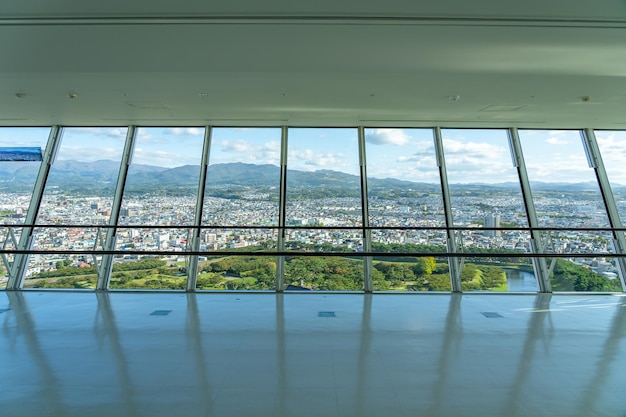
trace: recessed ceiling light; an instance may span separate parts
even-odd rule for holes
[[[203,97],[207,97],[208,95],[208,93],[204,92],[200,92],[202,93],[198,93],[198,96]]]
[[[490,105],[478,110],[481,112],[511,112],[523,109],[527,107],[527,105]]]
[[[459,95],[453,95],[448,97],[448,99],[451,101],[455,101],[455,102],[460,100],[461,98],[461,96]]]
[[[75,93],[68,93],[67,96],[68,99],[75,99],[79,96]]]
[[[143,109],[168,109],[172,107],[160,101],[128,101],[130,102],[126,102],[126,104],[132,107]]]

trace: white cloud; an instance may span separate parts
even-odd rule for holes
[[[626,164],[623,162],[626,161],[626,132],[596,132],[596,136],[602,159],[604,163],[610,182],[614,184],[626,185]]]
[[[424,157],[424,164],[416,165],[401,165],[395,164],[379,165],[370,169],[368,168],[368,177],[379,178],[393,178],[407,181],[433,183],[439,183],[439,171],[434,162],[434,160],[428,161],[429,157]]]
[[[110,138],[125,140],[127,133],[127,128],[68,128],[65,130],[65,134],[75,135],[76,133],[80,133],[97,136],[102,136]]]
[[[196,165],[200,163],[198,155],[189,155],[160,150],[152,150],[141,147],[136,147],[133,156],[133,164],[144,164],[165,167],[171,167],[187,165]]]
[[[573,131],[569,130],[549,130],[548,133],[551,136],[567,136],[571,135]],[[545,131],[538,131],[538,133],[543,134],[545,134]],[[527,131],[530,132],[534,132],[531,130]]]
[[[434,155],[425,154],[421,154],[417,153],[409,156],[402,156],[398,157],[397,162],[414,162],[414,164],[411,164],[412,166],[425,167],[425,168],[430,167],[436,167],[436,160]]]
[[[443,145],[448,178],[451,183],[471,183],[475,182],[486,183],[496,183],[517,180],[516,173],[512,165],[509,151],[507,146],[498,146],[490,143],[469,141],[460,141],[447,138],[443,138]]]
[[[547,139],[546,138],[546,143],[554,145],[566,145],[570,143],[566,140],[561,138],[555,137],[551,137]]]
[[[588,163],[584,154],[570,154],[566,155],[558,154],[553,154],[549,161],[536,161],[527,159],[526,164],[530,181],[555,182],[566,182],[570,183],[595,181],[595,176],[592,169],[588,167]]]
[[[607,161],[616,162],[623,164],[626,159],[626,136],[622,135],[618,137],[614,134],[609,134],[605,136],[602,134],[597,134],[597,140],[603,160],[606,164]]]
[[[444,152],[446,156],[451,155],[463,155],[469,157],[474,157],[486,159],[492,159],[501,158],[507,156],[508,151],[506,147],[493,145],[485,142],[461,141],[452,139],[444,138],[443,143]]]
[[[121,156],[122,152],[120,147],[108,147],[104,146],[96,148],[91,147],[69,146],[63,146],[58,155],[58,160],[73,160],[81,162],[91,162],[103,160],[109,160],[117,162],[121,161]]]
[[[138,128],[140,129],[137,129],[136,134],[137,139],[142,140],[148,139],[152,139],[153,137],[151,133],[151,129],[142,128]],[[160,139],[156,142],[159,143],[163,143],[164,141]]]
[[[352,166],[346,159],[346,155],[342,153],[322,152],[314,151],[310,149],[301,150],[296,148],[292,148],[289,153],[290,164],[291,164],[290,168],[311,171],[321,169],[329,169],[341,171]]]
[[[261,144],[241,139],[229,139],[220,141],[218,145],[220,151],[229,155],[218,157],[216,163],[231,162],[235,161],[260,164],[271,164],[278,165],[280,162],[280,141],[269,141]]]
[[[190,127],[183,128],[179,127],[175,127],[177,128],[168,128],[165,132],[170,134],[177,135],[183,135],[200,136],[204,134],[204,128]]]
[[[406,134],[405,130],[399,129],[368,129],[366,133],[366,138],[367,142],[378,145],[390,144],[400,146],[407,144],[409,142],[410,136]]]

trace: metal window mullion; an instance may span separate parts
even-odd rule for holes
[[[435,127],[433,132],[436,157],[440,175],[440,182],[441,186],[447,232],[447,249],[449,253],[459,253],[459,251],[456,234],[454,230],[450,229],[453,225],[453,219],[451,209],[451,202],[446,169],[441,131],[441,127]],[[461,270],[462,258],[454,257],[448,257],[448,261],[450,274],[452,292],[458,293],[462,292],[461,279]]]
[[[281,143],[280,166],[279,204],[278,232],[277,245],[277,252],[285,252],[285,236],[286,214],[287,161],[288,137],[288,130],[287,126],[283,126],[281,130]],[[283,292],[285,288],[285,256],[277,256],[276,265],[276,282],[275,284],[277,292]]]
[[[24,224],[29,225],[35,224],[38,215],[49,173],[57,152],[62,134],[62,128],[58,126],[52,126],[50,132],[41,164],[37,176],[27,214],[24,220]],[[30,254],[16,254],[12,266],[8,272],[9,278],[6,289],[13,290],[21,289],[27,271]],[[17,247],[18,250],[30,250],[32,246],[32,241],[34,228],[31,226],[23,227]]]
[[[2,259],[2,262],[8,274],[10,274],[11,270],[13,264],[5,252],[8,245],[12,244],[13,248],[17,248],[18,244],[13,231],[13,228],[9,227],[4,238],[4,241],[2,245],[2,250],[0,254]]]
[[[539,254],[544,252],[544,244],[541,232],[535,229],[538,227],[538,222],[531,190],[519,137],[518,128],[510,128],[508,131],[510,147],[514,164],[517,170],[531,235],[531,251],[535,254]],[[546,258],[532,258],[533,268],[538,284],[541,293],[552,293],[551,288]]]
[[[136,127],[131,125],[128,128],[123,152],[117,179],[113,203],[109,220],[109,224],[103,250],[112,252],[115,248],[117,233],[116,225],[118,225],[121,208],[128,172],[131,162],[135,143],[136,133]],[[96,290],[107,290],[109,285],[113,266],[114,255],[103,255],[99,271]]]
[[[200,240],[204,201],[207,175],[212,139],[212,126],[206,126],[205,130],[201,162],[196,204],[194,222],[194,228],[192,232],[191,252],[198,252],[200,248]],[[198,271],[198,255],[189,255],[189,260],[187,274],[187,284],[186,291],[191,292],[196,290]]]
[[[603,199],[611,228],[623,228],[622,223],[616,203],[609,181],[593,129],[588,128],[581,132],[581,137],[588,155],[590,166],[594,169]],[[626,254],[626,238],[623,231],[617,231],[613,230],[613,237],[616,253],[621,255]],[[623,291],[626,291],[626,259],[621,257],[617,257],[618,270]]]
[[[365,138],[365,130],[363,126],[359,126],[358,131],[359,163],[360,167],[361,193],[362,220],[363,230],[362,236],[363,240],[363,252],[371,252],[371,233],[369,219],[369,214],[368,210],[369,206],[368,198],[367,175],[366,153]],[[363,258],[364,264],[364,292],[369,293],[373,292],[372,273],[372,266],[373,260],[371,256]]]

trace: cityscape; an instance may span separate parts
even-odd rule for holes
[[[287,162],[283,242],[285,250],[295,254],[284,258],[285,288],[303,290],[363,290],[364,275],[364,226],[370,227],[371,252],[388,254],[374,258],[371,271],[374,291],[450,291],[449,259],[438,254],[448,251],[444,203],[430,129],[366,129],[368,150],[367,199],[362,198],[357,153],[349,150],[357,145],[355,129],[292,129]],[[198,251],[207,253],[198,257],[198,289],[222,290],[229,289],[275,290],[278,258],[266,255],[278,250],[280,185],[278,129],[215,129],[205,188]],[[120,207],[115,249],[111,288],[184,289],[195,221],[202,148],[202,129],[140,128]],[[507,144],[503,130],[485,131],[447,130],[444,139],[452,227],[463,229],[455,232],[457,252],[488,254],[463,258],[461,276],[463,291],[538,291],[530,258],[516,255],[533,253],[526,210],[514,165],[506,162]],[[621,291],[611,231],[591,230],[610,227],[604,203],[593,172],[569,165],[585,163],[582,146],[575,155],[555,154],[551,163],[538,148],[525,146],[527,163],[538,227],[560,229],[541,232],[543,253],[559,255],[548,259],[554,291]],[[96,251],[102,248],[110,218],[125,133],[123,129],[67,129],[48,177],[33,232],[33,251]],[[101,255],[33,254],[26,271],[24,287],[94,288]],[[0,166],[0,224],[4,225],[3,244],[11,248],[9,225],[24,224],[39,164],[9,161]],[[576,150],[575,131],[543,132],[546,147]],[[623,216],[626,211],[623,186],[614,187],[618,211]],[[242,251],[242,255],[214,256],[215,251]],[[613,159],[607,158],[607,168],[618,181]],[[363,221],[362,201],[367,201],[368,222]],[[320,256],[297,256],[297,252],[317,252]],[[111,146],[104,148],[95,140],[99,136]],[[158,256],[133,252],[168,252]],[[615,147],[614,137],[604,141]],[[19,236],[19,226],[11,230]],[[250,256],[261,251],[266,256]]]
[[[189,251],[196,196],[143,196],[125,199],[118,224],[128,226],[117,231],[116,251],[166,251],[172,253],[161,257],[168,267],[179,266],[175,272],[181,271],[185,264],[184,251]],[[249,191],[236,200],[207,196],[204,201],[202,229],[199,250],[207,252],[207,257],[200,256],[201,265],[209,259],[211,251],[245,250],[258,251],[275,250],[278,237],[278,202],[269,198],[270,194]],[[598,207],[598,202],[566,196],[536,198],[536,206],[544,227],[572,229],[552,233],[549,251],[563,255],[589,252],[590,257],[568,260],[617,283],[617,270],[610,256],[597,256],[613,252],[610,232],[577,231],[576,228],[606,227],[606,216]],[[520,199],[510,190],[502,190],[498,196],[486,190],[483,194],[454,198],[453,218],[455,227],[476,228],[462,231],[462,246],[465,251],[489,250],[498,253],[530,253],[529,231],[515,229],[527,227],[526,216]],[[358,227],[362,224],[360,199],[352,197],[296,200],[288,205],[286,239],[288,250],[344,251],[349,254],[363,252],[363,235],[360,229],[341,229],[341,227]],[[372,231],[372,243],[398,247],[409,244],[444,252],[446,244],[445,222],[441,196],[429,195],[393,200],[372,197],[369,201],[370,226],[378,228]],[[111,197],[73,196],[62,193],[50,193],[43,202],[37,224],[86,225],[78,228],[57,228],[35,227],[33,250],[98,250],[98,241],[107,231],[93,226],[107,224],[112,204]],[[65,261],[68,267],[87,268],[93,266],[94,259],[86,255],[32,255],[26,277],[25,287],[35,286],[44,273],[58,269],[59,262]],[[30,195],[20,194],[1,194],[0,209],[4,214],[3,225],[23,223]],[[116,263],[134,262],[144,257],[135,254],[116,256]],[[519,259],[519,263],[525,263],[527,274],[533,274],[529,262]],[[142,225],[163,226],[168,228],[141,228]],[[482,227],[501,228],[505,230],[481,230]],[[244,229],[245,226],[268,226],[264,228]],[[446,260],[440,257],[436,262],[445,264]],[[243,226],[225,229],[218,226]],[[495,258],[492,263],[501,264]],[[405,290],[411,285],[405,282]]]

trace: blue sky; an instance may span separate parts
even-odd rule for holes
[[[450,183],[493,183],[518,180],[512,165],[505,130],[444,129],[442,133]],[[404,180],[435,183],[439,181],[435,160],[432,131],[428,129],[403,129],[374,128],[366,130],[368,176],[380,178],[392,177]],[[563,182],[595,181],[592,170],[588,167],[578,131],[520,130],[520,137],[530,178],[534,181]],[[357,175],[359,171],[357,129],[315,129],[293,128],[289,130],[288,165],[290,169],[309,171],[330,169]],[[189,128],[139,128],[133,163],[170,167],[200,163],[204,128],[193,127]],[[240,162],[279,165],[281,129],[277,128],[215,128],[213,132],[210,163]],[[58,159],[71,159],[87,162],[105,159],[119,161],[127,129],[123,128],[67,128],[64,134]],[[597,131],[596,135],[610,179],[614,183],[626,184],[626,131]],[[49,128],[0,128],[0,146],[46,146]]]

